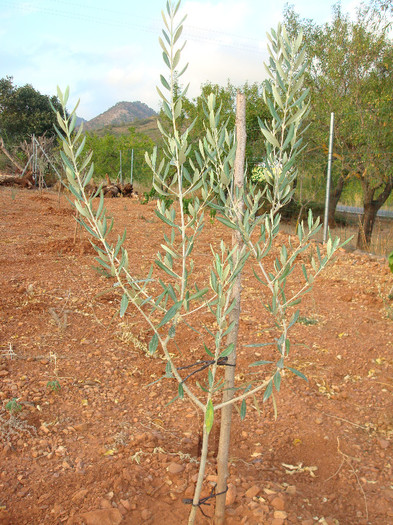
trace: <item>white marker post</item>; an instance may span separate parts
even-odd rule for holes
[[[329,203],[330,197],[331,175],[332,158],[333,150],[333,143],[334,121],[334,114],[332,111],[331,116],[330,125],[329,148],[328,158],[327,177],[326,189],[325,206],[324,223],[323,238],[323,242],[326,243],[327,239],[328,227],[328,223]]]

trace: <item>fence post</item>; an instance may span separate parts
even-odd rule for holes
[[[133,184],[133,172],[134,156],[134,149],[132,149],[131,152],[131,164],[130,179],[130,183]]]
[[[331,116],[330,124],[329,147],[328,159],[327,176],[326,190],[325,203],[324,225],[323,236],[323,241],[325,244],[327,240],[328,224],[329,204],[330,198],[331,172],[333,147],[334,118],[334,114],[332,111]]]

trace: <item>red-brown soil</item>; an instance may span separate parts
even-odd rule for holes
[[[75,219],[66,200],[50,193],[4,188],[0,189],[0,332],[0,525],[89,524],[133,524],[174,525],[186,523],[189,507],[181,501],[192,496],[197,466],[199,415],[186,399],[167,406],[178,390],[172,379],[146,386],[164,374],[165,362],[159,357],[147,357],[146,350],[151,334],[130,309],[123,319],[116,318],[120,298],[111,290],[112,281],[94,271],[94,253],[85,234],[79,232],[74,244]],[[227,507],[228,524],[288,525],[293,524],[385,525],[393,522],[392,448],[393,434],[393,320],[393,302],[387,298],[393,282],[386,260],[341,250],[301,304],[301,322],[292,327],[290,365],[300,370],[309,378],[309,383],[289,373],[283,380],[280,394],[276,394],[277,418],[271,401],[249,399],[247,417],[242,423],[237,411],[234,415],[229,484],[233,503]],[[154,204],[144,205],[128,199],[112,199],[105,203],[119,233],[127,226],[127,245],[132,266],[142,278],[162,243],[163,226],[154,213]],[[263,292],[247,270],[243,282],[243,319],[241,323],[238,380],[250,378],[250,349],[243,344],[273,339],[273,325],[259,298]],[[216,221],[207,224],[195,256],[198,273],[206,273],[210,241],[216,246],[222,237],[229,241],[229,233]],[[204,356],[196,334],[178,341],[182,364]],[[215,457],[210,454],[204,495],[208,495],[215,480]],[[10,419],[6,404],[15,397],[22,408]],[[211,523],[198,510],[198,524]],[[212,516],[215,500],[202,509]],[[264,349],[258,348],[258,359],[264,359]]]

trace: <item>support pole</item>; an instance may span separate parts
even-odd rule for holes
[[[331,116],[330,124],[329,147],[328,159],[327,176],[326,190],[325,205],[324,225],[323,236],[323,241],[325,244],[327,240],[328,226],[329,203],[330,199],[331,174],[333,147],[334,122],[334,114],[332,111]]]
[[[122,184],[122,153],[120,150],[120,167],[119,176],[120,184]]]
[[[134,156],[134,149],[132,149],[131,152],[131,164],[130,179],[130,183],[133,184],[133,172]]]
[[[35,136],[33,133],[32,138],[32,154],[33,158],[32,163],[32,172],[34,183],[36,186],[37,184],[37,166],[36,151]]]
[[[221,494],[216,498],[215,525],[224,525],[225,519],[225,505],[228,475],[229,449],[233,405],[229,404],[222,408],[218,455],[217,460],[217,469],[218,477],[216,491]],[[238,90],[236,104],[236,132],[237,146],[235,159],[233,192],[234,206],[238,221],[241,222],[244,211],[243,195],[246,136],[246,99],[244,94]],[[236,278],[232,291],[232,298],[235,302],[235,306],[230,314],[229,323],[234,322],[235,326],[228,336],[227,345],[234,343],[234,349],[228,357],[228,364],[236,365],[236,350],[239,326],[241,291],[241,271]],[[225,387],[221,401],[226,402],[231,400],[234,394],[235,374],[236,366],[225,366]],[[243,245],[242,237],[238,231],[234,231],[232,235],[232,246],[235,250],[234,257],[239,258]]]

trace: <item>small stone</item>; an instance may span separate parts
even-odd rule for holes
[[[252,499],[260,493],[260,488],[256,485],[254,485],[246,491],[245,496]]]
[[[208,475],[206,479],[208,480],[206,481],[214,482],[216,483],[218,479],[218,476],[216,475]]]
[[[292,496],[295,495],[296,495],[297,489],[296,491],[296,486],[288,486],[286,489],[286,493]]]
[[[88,429],[89,425],[88,423],[81,423],[73,426],[74,430],[78,432],[86,431]]]
[[[184,493],[185,498],[192,498],[194,494],[195,490],[195,486],[194,484],[190,484],[186,489]]]
[[[306,519],[301,521],[301,525],[313,525],[314,523],[314,521],[311,517],[310,519]]]
[[[61,503],[55,503],[53,509],[52,507],[51,513],[55,515],[55,517],[57,517],[61,514],[63,509],[62,508],[60,504]]]
[[[99,502],[100,508],[103,509],[111,509],[112,507],[111,502],[107,500],[109,499],[103,498],[101,498]]]
[[[9,371],[7,370],[0,370],[0,377],[5,377],[9,375]]]
[[[166,470],[171,474],[177,474],[181,473],[184,470],[185,466],[174,462],[171,462],[168,466]]]
[[[279,511],[283,511],[285,507],[285,502],[282,496],[276,496],[271,502],[271,504],[275,509]]]
[[[381,438],[378,438],[378,442],[380,447],[383,449],[385,449],[389,447],[389,441],[385,439]]]
[[[41,430],[46,434],[50,433],[50,431],[46,425],[42,424],[40,427],[40,431]]]
[[[130,511],[131,509],[131,505],[129,500],[126,500],[120,499],[120,503],[126,510]]]
[[[284,519],[278,518],[274,518],[270,523],[270,525],[284,525]]]
[[[393,501],[393,489],[385,489],[383,492],[384,497],[388,499],[392,499]]]
[[[143,509],[141,513],[141,516],[144,521],[146,521],[150,519],[152,515],[152,512],[148,509]]]
[[[85,525],[116,525],[120,524],[123,518],[119,510],[115,508],[100,510],[95,510],[85,513],[81,516],[85,523]]]
[[[75,492],[71,498],[71,500],[73,503],[80,504],[83,500],[88,492],[88,489],[82,489],[76,492]]]
[[[126,515],[128,511],[125,508],[120,502],[117,507],[120,512],[123,515],[121,516],[125,516]]]
[[[277,519],[285,520],[287,517],[288,516],[286,512],[282,510],[277,510],[275,511],[274,512],[274,518]]]
[[[228,489],[226,495],[225,505],[228,506],[232,505],[235,502],[237,494],[237,490],[235,485],[231,483],[228,484]]]

